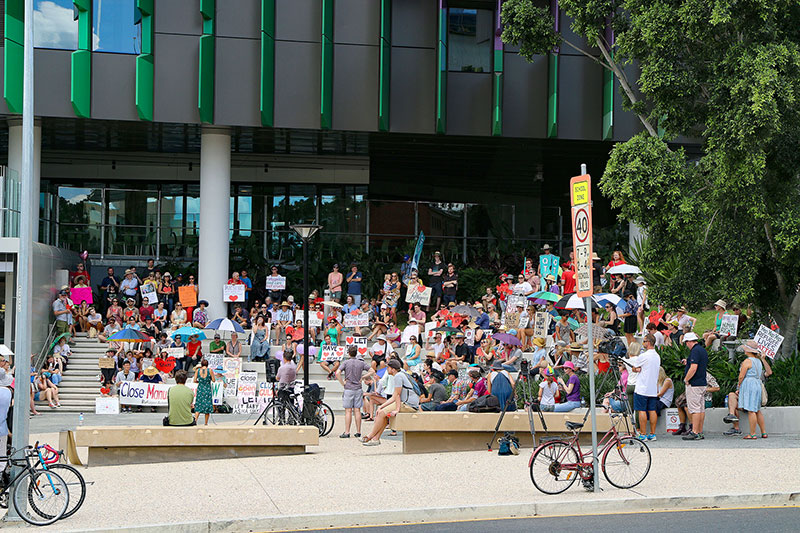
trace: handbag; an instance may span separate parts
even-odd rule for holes
[[[763,381],[761,381],[761,392],[762,390],[761,405],[762,407],[766,406],[768,401],[768,394],[765,385]]]

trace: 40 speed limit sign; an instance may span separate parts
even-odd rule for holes
[[[576,291],[579,298],[593,295],[592,257],[593,253],[592,242],[592,215],[591,192],[591,177],[587,174],[571,178],[570,185],[570,194],[572,209],[573,243],[576,272]]]

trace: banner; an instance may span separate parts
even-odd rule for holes
[[[245,298],[245,292],[246,286],[243,284],[229,284],[223,285],[223,301],[228,302],[244,302]]]
[[[536,312],[534,319],[534,337],[546,338],[550,322],[550,317],[548,313],[544,312]]]
[[[419,262],[423,250],[423,246],[425,239],[424,232],[420,231],[412,258],[412,260],[408,274],[410,278],[410,271],[415,269],[419,272]]]
[[[321,351],[321,356],[319,360],[329,362],[340,361],[345,358],[346,352],[346,346],[324,345],[320,347]]]
[[[784,337],[762,324],[759,328],[754,339],[760,350],[767,356],[771,358],[774,358],[784,339]]]
[[[75,305],[80,305],[84,300],[89,304],[93,303],[92,289],[89,287],[73,287],[70,291],[70,297]]]
[[[738,321],[739,317],[736,315],[726,314],[721,317],[720,336],[731,336],[736,337],[738,333]]]
[[[167,351],[167,357],[173,357],[176,359],[180,359],[184,358],[185,352],[185,346],[183,347],[178,347],[168,348],[162,351]]]
[[[237,394],[237,381],[239,373],[241,369],[241,359],[239,358],[227,357],[223,359],[222,368],[223,368],[222,375],[225,383],[224,390],[224,397],[235,397]]]
[[[369,313],[364,313],[352,314],[348,313],[344,315],[344,327],[348,328],[363,327],[369,327]]]
[[[95,399],[95,414],[119,414],[120,410],[120,403],[119,398],[111,397],[100,397]]]
[[[406,302],[411,304],[418,303],[421,305],[425,306],[429,305],[432,294],[432,287],[426,287],[418,284],[412,287],[409,287],[406,293]]]
[[[559,257],[552,254],[544,254],[540,256],[539,265],[541,276],[541,290],[547,290],[547,282],[545,279],[547,275],[551,275],[558,279],[559,261]]]
[[[155,285],[151,283],[144,283],[140,288],[142,299],[147,298],[149,304],[156,305],[158,301],[158,297]]]
[[[178,289],[179,300],[184,308],[195,307],[197,306],[197,293],[194,286],[179,286]]]
[[[271,275],[266,277],[266,290],[275,292],[285,290],[286,286],[286,278],[282,276],[273,276]]]
[[[168,405],[167,397],[168,391],[174,384],[136,382],[125,381],[118,384],[117,391],[120,403],[124,405],[163,406]],[[214,405],[219,405],[222,400],[222,387],[214,382],[212,385],[212,401]],[[192,382],[187,382],[186,386],[196,393],[197,384]]]
[[[309,311],[309,319],[310,327],[315,328],[321,328],[323,323],[324,313],[320,311]],[[304,311],[299,309],[295,311],[295,321],[299,321],[304,324]]]

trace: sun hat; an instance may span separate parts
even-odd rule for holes
[[[144,369],[143,373],[147,376],[152,376],[157,375],[158,371],[155,366],[151,366],[145,369]]]
[[[724,310],[726,310],[727,306],[727,304],[724,300],[720,299],[714,303],[714,306],[718,306],[722,308]]]
[[[574,365],[571,361],[568,361],[563,364],[564,369],[565,368],[568,368],[572,370],[575,370],[575,366]]]
[[[684,335],[684,342],[695,341],[695,343],[699,339],[697,335],[693,332],[689,332]]]
[[[754,340],[748,340],[743,346],[743,350],[748,353],[752,353],[761,354],[761,351],[757,344]]]

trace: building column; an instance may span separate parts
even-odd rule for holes
[[[198,270],[199,297],[209,302],[208,313],[210,320],[226,316],[226,307],[222,298],[223,286],[229,278],[229,241],[231,138],[229,129],[209,126],[203,128],[201,136],[200,175],[200,204]]]
[[[32,231],[34,236],[34,241],[39,241],[39,217],[40,195],[41,163],[41,119],[35,119],[34,126],[34,181],[32,185],[33,213],[35,214],[32,227]],[[9,170],[14,171],[16,179],[20,180],[22,165],[22,122],[21,118],[12,118],[8,120],[9,131],[8,150],[8,166]],[[5,205],[11,207],[11,199],[3,197]]]

